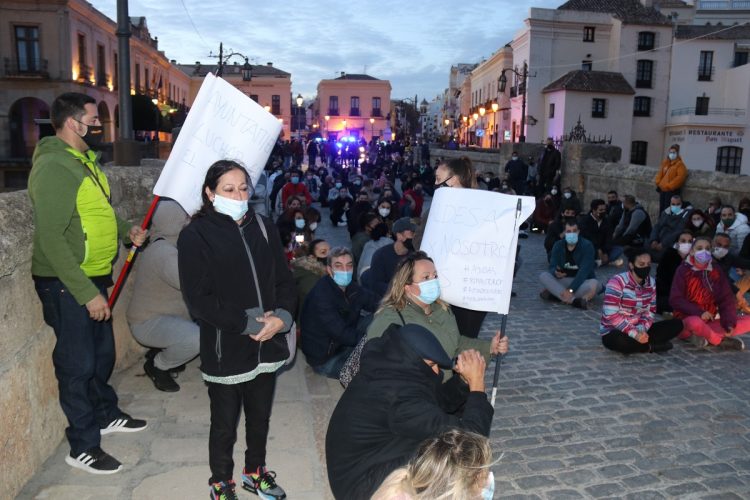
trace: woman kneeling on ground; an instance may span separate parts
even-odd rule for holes
[[[671,340],[683,330],[682,320],[676,319],[654,322],[654,315],[656,308],[656,290],[654,280],[650,275],[651,267],[651,256],[645,248],[630,247],[626,252],[628,263],[628,271],[614,276],[607,283],[605,292],[600,329],[603,344],[606,348],[626,354],[645,352],[661,352],[669,350],[673,347]]]
[[[712,260],[712,242],[708,237],[700,236],[694,240],[690,253],[678,269],[671,288],[670,301],[675,317],[683,319],[684,328],[678,337],[702,348],[708,344],[726,349],[744,350],[744,342],[734,336],[750,332],[750,316],[737,316],[736,308],[737,304],[727,276],[717,263]]]

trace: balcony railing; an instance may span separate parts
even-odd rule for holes
[[[745,116],[747,110],[740,108],[719,108],[709,107],[706,111],[706,108],[686,107],[672,110],[670,116],[696,115],[717,115],[738,117]]]
[[[750,0],[698,0],[698,10],[750,10]]]
[[[715,68],[714,66],[698,66],[698,81],[711,81]]]
[[[373,109],[371,113],[371,117],[380,117],[382,116],[382,112],[380,108],[375,108],[377,109]]]
[[[29,61],[24,65],[19,65],[17,60],[9,58],[5,58],[4,61],[5,70],[4,75],[7,77],[24,77],[47,78],[49,77],[48,68],[48,61],[45,59],[41,59]]]
[[[350,116],[360,116],[360,109],[358,108],[350,108]]]
[[[328,113],[326,113],[330,116],[338,116],[339,114],[339,109],[337,108],[329,108]]]
[[[90,83],[91,79],[92,71],[91,67],[80,63],[79,67],[78,80],[86,83]]]
[[[648,78],[650,79],[637,79],[636,82],[636,88],[652,88],[652,79]]]
[[[273,105],[271,111],[272,114],[277,116],[281,114],[280,106],[278,105]]]
[[[97,72],[96,81],[96,85],[99,86],[107,86],[108,84],[108,76],[106,73],[102,72]]]

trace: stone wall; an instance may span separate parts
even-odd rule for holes
[[[653,217],[657,217],[659,200],[654,181],[657,171],[655,167],[619,163],[621,152],[620,148],[613,146],[589,144],[565,144],[562,149],[562,187],[571,186],[580,196],[585,211],[591,200],[597,198],[606,199],[606,193],[614,188],[620,195],[632,194]],[[750,177],[733,175],[717,172],[689,170],[688,178],[683,190],[683,198],[697,208],[706,209],[710,197],[718,195],[724,203],[737,206],[739,199],[750,195]],[[504,144],[501,149],[480,151],[474,150],[453,151],[435,148],[431,150],[431,158],[450,158],[464,156],[470,157],[478,172],[490,170],[499,174],[510,157],[510,153],[515,149],[524,157],[532,154],[536,159],[541,151],[542,145],[528,144]]]
[[[59,406],[57,385],[51,360],[51,354],[55,341],[53,331],[43,323],[40,304],[35,292],[30,273],[33,227],[32,209],[26,190],[0,194],[0,336],[0,428],[4,430],[3,445],[0,449],[0,482],[3,486],[2,498],[13,498],[26,481],[56,448],[64,436],[66,420]],[[164,162],[145,161],[141,167],[104,167],[112,188],[113,203],[121,217],[140,223],[152,197],[151,192]],[[140,357],[144,349],[135,342],[131,335],[124,317],[130,294],[130,287],[126,287],[114,310],[114,324],[117,352],[116,370],[129,366]],[[117,268],[118,272],[125,253],[123,249]]]

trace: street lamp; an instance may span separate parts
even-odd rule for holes
[[[244,57],[245,61],[241,69],[242,80],[249,82],[252,78],[252,67],[249,63],[249,58],[242,54],[231,49],[229,54],[225,56],[223,52],[223,43],[220,43],[220,49],[218,55],[209,54],[209,57],[218,59],[218,67],[216,76],[222,77],[225,64],[233,57],[236,56]]]
[[[328,136],[328,125],[330,118],[330,116],[329,115],[325,115],[324,118],[325,122],[325,126],[326,136]],[[326,138],[327,140],[327,137]]]
[[[298,96],[296,98],[296,103],[298,108],[297,113],[296,126],[298,134],[298,140],[301,140],[300,121],[300,117],[304,100],[302,96],[298,92]]]
[[[347,130],[346,128],[347,124],[347,120],[343,118],[342,123],[344,131],[344,136],[348,135],[347,134]]]
[[[374,138],[374,122],[375,122],[374,118],[370,117],[369,121],[371,125],[371,142]]]
[[[525,137],[526,110],[527,88],[528,70],[528,66],[526,62],[524,62],[523,69],[521,73],[513,68],[509,68],[503,69],[498,80],[498,89],[500,93],[504,93],[507,83],[507,78],[505,75],[506,71],[510,71],[518,77],[522,79],[523,91],[522,99],[521,132],[519,138],[519,142],[525,142],[526,136]]]

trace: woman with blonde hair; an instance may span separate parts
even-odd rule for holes
[[[447,353],[452,357],[467,349],[477,349],[488,361],[490,355],[508,352],[508,338],[501,339],[499,330],[491,341],[482,339],[471,338],[461,335],[450,305],[440,299],[440,287],[435,266],[431,258],[424,252],[419,251],[410,254],[399,263],[378,311],[374,315],[373,321],[368,329],[367,339],[379,338],[391,324],[419,324],[433,333]]]
[[[394,470],[384,481],[380,487],[372,496],[371,500],[435,500],[442,499],[461,500],[492,499],[494,491],[494,476],[490,470],[492,455],[489,439],[476,433],[458,429],[453,429],[433,438],[425,440],[414,458],[405,466]]]

